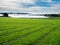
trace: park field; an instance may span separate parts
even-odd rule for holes
[[[42,19],[34,19],[30,18],[32,19],[28,18],[30,19],[26,18],[10,18],[4,17],[0,17],[0,45],[60,45],[60,18],[48,18],[44,19],[46,18]]]

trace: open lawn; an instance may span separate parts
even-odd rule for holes
[[[21,18],[12,18],[0,17],[0,45],[60,45],[60,18],[54,18],[40,19],[31,19],[25,18],[27,19]]]

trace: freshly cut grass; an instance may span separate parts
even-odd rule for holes
[[[60,45],[60,35],[59,37],[60,33],[60,24],[59,21],[60,23],[60,18],[55,18],[41,19],[30,19],[26,18],[28,19],[20,18],[12,18],[0,17],[0,45]]]

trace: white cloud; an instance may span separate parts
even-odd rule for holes
[[[54,6],[48,7],[31,7],[32,13],[45,13],[43,14],[47,13],[50,14],[50,13],[54,14],[58,13],[57,14],[59,13],[60,15],[60,4],[55,4]]]
[[[19,6],[20,8],[22,2],[22,5],[24,3],[28,3],[26,4],[31,3],[35,3],[34,0],[1,0],[0,2],[0,6],[7,7],[12,7]],[[21,3],[19,5],[16,3]]]
[[[52,0],[42,0],[40,1],[47,2],[52,2]]]
[[[21,1],[17,0],[1,0],[0,5],[0,12],[3,11],[1,12],[5,11],[9,12],[7,11],[14,11],[25,12],[38,13],[60,13],[59,8],[60,10],[60,4],[55,4],[54,6],[48,7],[35,6],[29,8],[27,7],[22,7],[21,3],[22,4],[23,3],[31,4],[29,3],[34,4],[36,3],[34,1],[36,0],[19,0]],[[46,2],[51,2],[53,0],[40,0]],[[16,3],[20,3],[19,5]]]
[[[6,10],[7,9],[9,11],[9,10],[12,11],[11,10],[15,11],[24,12],[37,13],[44,14],[42,13],[47,14],[45,13],[52,14],[50,13],[54,14],[58,13],[56,14],[60,13],[59,8],[60,10],[60,4],[56,4],[56,5],[49,7],[42,7],[38,6],[27,8],[23,8],[19,7],[21,8],[17,7],[10,7],[11,8],[9,9],[9,7],[7,8],[6,9],[2,9],[2,10]]]
[[[0,3],[2,3],[4,5],[11,5],[16,4],[13,2],[20,3],[34,3],[34,0],[2,0]]]
[[[28,10],[26,8],[22,7],[23,2],[24,3],[28,4],[32,3],[30,4],[34,3],[33,4],[35,3],[34,0],[1,0],[0,3],[0,11],[5,11],[3,10],[7,11],[14,10],[12,11],[17,11]],[[17,4],[20,3],[19,5]]]

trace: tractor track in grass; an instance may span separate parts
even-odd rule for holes
[[[19,31],[15,31],[19,33],[24,31],[24,30],[28,29],[32,31],[31,28],[34,28],[38,26],[31,26],[33,27],[25,28],[26,29]],[[0,35],[0,40],[3,36],[5,35],[1,36]],[[9,34],[8,34],[4,36],[9,36]],[[14,31],[13,34],[15,33]],[[10,35],[11,35],[11,34],[10,33]],[[22,35],[23,35],[23,34],[22,33]],[[11,39],[11,38],[10,37],[10,39]],[[0,43],[1,43],[1,42],[0,41]]]
[[[17,40],[12,40],[11,43],[9,42],[10,44],[16,44],[14,42],[17,42],[17,44],[20,44],[21,43],[22,45],[28,45],[33,42],[37,39],[44,34],[48,32],[44,32],[46,29],[49,29],[49,27],[51,27],[51,26],[48,26],[48,28],[43,28],[43,29],[28,35],[28,36],[22,37],[21,39],[17,39]],[[39,35],[40,34],[40,36],[35,37],[36,35],[35,34]],[[32,38],[31,40],[30,38]],[[25,41],[27,41],[26,43]],[[24,39],[26,39],[24,40]],[[28,40],[30,40],[28,41]],[[30,42],[28,43],[28,42]],[[52,28],[51,28],[52,29]],[[38,33],[38,34],[37,33]],[[34,36],[35,35],[35,36]],[[33,38],[34,38],[34,39]],[[23,41],[22,41],[23,40]],[[22,41],[22,42],[21,41]],[[19,42],[20,42],[20,43]],[[7,44],[7,43],[6,44]]]
[[[42,34],[44,35],[45,33],[47,33],[47,32],[43,32],[43,33],[41,33],[41,31],[39,31],[40,33],[37,32],[36,34],[38,33],[38,36],[40,34],[41,35],[34,39],[34,41],[33,40],[26,39],[29,40],[28,42],[30,42],[30,43],[26,43],[24,41],[20,43],[23,44],[23,45],[26,44],[26,45],[29,45],[37,39],[42,36]],[[24,39],[29,37],[30,38],[32,36],[32,38],[34,38],[34,34],[31,35],[27,37],[23,38],[21,40],[25,39]],[[42,30],[45,31],[45,29],[49,29],[49,27],[51,27],[50,29],[52,29],[52,27],[51,26],[48,26],[48,28],[40,29]],[[50,30],[48,31],[49,32]],[[20,40],[20,39],[17,39]],[[17,41],[20,42],[20,41]],[[40,33],[41,33],[41,34]],[[33,35],[33,36],[32,35]],[[15,41],[16,41],[16,40]],[[11,44],[12,44],[12,43]]]
[[[0,36],[4,35],[6,32],[14,30],[20,27],[25,27],[23,26],[11,26],[13,27],[9,27],[3,30],[0,29]],[[2,35],[2,33],[3,33],[3,34]]]
[[[11,27],[10,26],[5,29],[4,30],[0,29],[0,31],[7,31],[8,29],[19,28],[20,27],[23,27],[19,25],[18,26],[11,26]],[[24,27],[24,26],[23,26]],[[1,28],[1,27],[0,28]]]
[[[6,27],[5,26],[0,27],[0,31],[8,30],[8,29],[15,28],[19,26],[6,26]],[[3,28],[2,30],[1,28]],[[4,27],[4,28],[3,28]],[[5,28],[5,29],[4,28]]]
[[[17,29],[15,28],[20,28],[18,27],[12,27],[2,30],[0,30],[0,36],[1,36],[7,32],[10,31]],[[14,28],[14,29],[13,30],[13,28]],[[10,29],[10,30],[9,31],[9,29]],[[2,35],[2,33],[3,33],[3,34]]]
[[[37,27],[38,25],[33,25],[31,27],[26,27],[22,29],[20,28],[20,30],[15,30],[12,28],[10,31],[12,31],[12,32],[8,32],[9,30],[7,30],[6,32],[4,31],[2,32],[3,34],[0,34],[0,36],[7,35],[10,34],[14,32],[15,33],[15,32],[19,32],[25,30],[25,29],[30,29],[34,27]],[[17,29],[19,29],[19,27],[18,28],[16,27]],[[14,31],[12,31],[13,29]],[[46,24],[45,24],[46,25]],[[4,33],[5,32],[5,33]],[[6,32],[7,32],[7,33]]]
[[[8,35],[12,33],[23,31],[26,29],[30,29],[36,27],[34,25],[30,27],[26,27],[22,29],[19,29],[18,28],[20,27],[17,28],[18,30],[16,30],[12,29],[15,31],[5,33],[0,35],[1,36]]]
[[[41,29],[45,28],[49,26],[52,26],[50,25],[46,26],[48,25],[46,25],[42,27],[37,29],[36,30],[26,34],[16,37],[7,41],[0,43],[3,44],[9,42],[16,39],[21,39],[23,37],[28,36],[28,35],[33,33],[36,32],[37,32]]]
[[[55,31],[58,26],[60,26],[60,25],[53,27],[52,30],[51,30],[47,33],[46,33],[39,38],[35,41],[29,44],[30,45],[38,45],[43,39],[44,38],[48,36],[51,32]]]
[[[0,30],[0,36],[1,36],[4,35],[4,34],[1,35],[1,31],[3,33],[5,32],[8,32],[10,28],[10,31],[15,30],[19,28],[19,26],[15,26],[15,27],[12,26],[12,27],[2,30]],[[22,26],[20,27],[24,27],[26,26]],[[14,27],[16,29],[13,29]],[[34,26],[33,24],[32,26]]]
[[[10,27],[10,26],[6,26],[8,28],[2,30],[2,29],[0,29],[0,33],[1,31],[7,31],[8,29],[19,28],[19,27],[24,27],[24,25],[22,26],[22,25],[20,26],[20,25],[13,25]],[[2,26],[2,27],[5,27],[5,26]],[[45,23],[43,23],[45,25]],[[48,23],[49,24],[49,23]],[[1,28],[1,27],[0,28]]]

